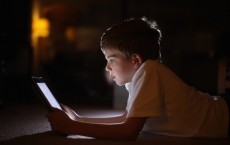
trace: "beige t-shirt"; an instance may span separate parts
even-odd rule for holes
[[[199,91],[183,82],[180,78],[163,64],[162,64],[152,60],[147,60],[136,72],[131,82],[126,84],[126,88],[129,92],[129,96],[127,104],[128,117],[149,117],[145,124],[142,131],[147,131],[155,134],[159,134],[171,136],[190,137],[215,138],[223,138],[228,136],[228,123],[229,118],[227,105],[223,98],[206,94]]]

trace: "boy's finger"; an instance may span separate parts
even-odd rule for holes
[[[68,112],[72,111],[72,109],[65,105],[61,104],[62,109],[66,112]]]
[[[52,112],[57,111],[61,111],[61,110],[57,108],[51,107],[51,111],[54,111]]]

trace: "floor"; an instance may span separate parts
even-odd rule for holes
[[[214,139],[200,139],[180,138],[174,137],[160,136],[141,133],[136,141],[125,141],[105,140],[90,138],[86,138],[83,136],[74,135],[76,136],[61,136],[50,131],[49,123],[46,117],[47,112],[43,105],[39,104],[8,104],[4,107],[0,107],[0,145],[19,145],[17,144],[29,145],[53,144],[60,145],[71,145],[75,144],[82,145],[135,145],[152,145],[153,143],[157,145],[173,145],[171,144],[180,145],[201,145],[205,144],[212,145],[230,145],[230,139],[212,140]],[[97,106],[98,107],[86,106],[69,106],[72,108],[80,115],[89,116],[108,116],[121,114],[123,112],[120,110],[115,110],[107,107],[103,107]]]
[[[0,141],[8,140],[17,137],[21,136],[35,134],[50,131],[50,126],[46,116],[47,111],[42,104],[36,104],[32,103],[34,104],[8,104],[3,107],[1,107],[0,112]],[[106,107],[90,107],[82,105],[77,107],[71,106],[71,108],[72,108],[81,115],[88,116],[93,116],[97,115],[102,116],[107,116],[120,114],[122,112],[119,110],[114,110],[110,108]]]

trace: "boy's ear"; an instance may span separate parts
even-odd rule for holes
[[[142,63],[142,59],[139,54],[133,54],[131,58],[133,63],[137,69],[138,68],[140,67]]]

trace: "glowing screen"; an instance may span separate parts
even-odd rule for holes
[[[55,108],[61,109],[62,111],[61,107],[51,92],[45,83],[37,83],[42,92],[47,99],[51,106]]]

